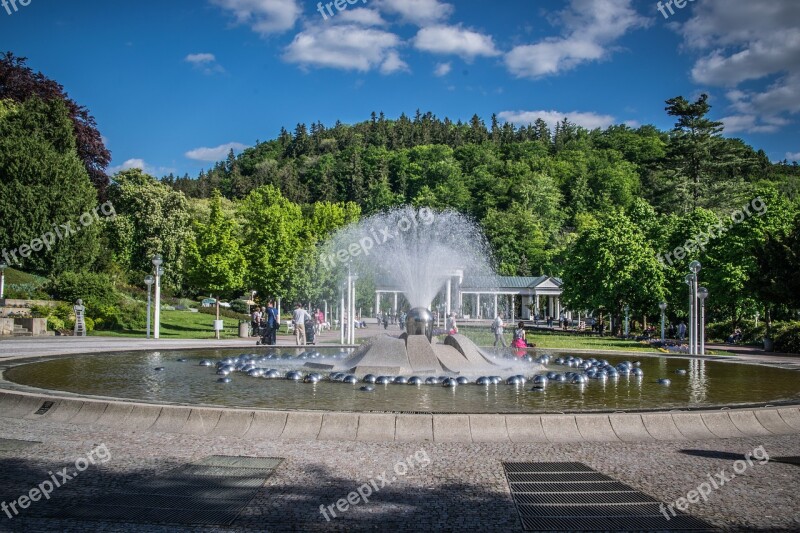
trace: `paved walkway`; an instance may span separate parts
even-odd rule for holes
[[[577,461],[662,501],[672,503],[721,475],[730,480],[687,509],[689,513],[727,530],[800,530],[800,467],[779,460],[783,457],[800,456],[800,425],[794,433],[783,435],[763,428],[754,436],[723,438],[727,426],[717,425],[725,411],[694,421],[714,432],[702,440],[674,440],[664,433],[662,440],[633,441],[624,438],[611,442],[548,442],[514,442],[508,421],[494,432],[490,426],[496,420],[486,417],[469,422],[485,442],[442,442],[437,439],[372,442],[369,434],[342,439],[342,433],[312,438],[246,429],[256,427],[254,419],[241,431],[233,424],[212,433],[149,429],[119,421],[113,414],[82,407],[67,419],[14,412],[0,407],[0,438],[40,442],[6,452],[0,439],[0,501],[11,503],[66,467],[72,470],[76,460],[103,444],[111,454],[107,463],[90,465],[84,473],[51,493],[49,499],[32,502],[10,518],[0,510],[0,531],[48,532],[121,531],[362,531],[522,531],[502,468],[502,461]],[[149,479],[213,454],[284,458],[285,460],[230,527],[186,527],[65,519],[46,517],[58,508],[90,505],[95,497],[117,491],[133,480]],[[12,340],[0,342],[0,358],[116,350],[253,345],[255,339],[220,341],[163,341],[92,337]],[[378,487],[367,503],[356,503],[328,523],[319,507],[333,505],[370,480]],[[730,358],[779,364],[787,358],[750,354]],[[734,462],[755,451],[758,458],[763,450],[773,461]],[[548,419],[554,436],[567,427],[566,420]],[[800,412],[795,408],[785,420],[798,423]],[[768,426],[782,422],[772,414],[763,419]],[[87,423],[103,414],[110,423]],[[327,417],[335,428],[341,419],[333,413]],[[373,324],[360,335],[374,334],[380,330]],[[339,340],[332,331],[319,340]],[[189,417],[182,428],[197,427]],[[626,436],[626,426],[611,428]],[[739,424],[748,424],[752,418],[738,418]],[[409,457],[428,458],[412,464]],[[280,344],[292,345],[287,337]],[[500,442],[487,441],[500,435]]]

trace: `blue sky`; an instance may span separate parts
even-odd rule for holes
[[[586,127],[604,127],[613,123],[652,124],[667,130],[673,122],[664,112],[664,100],[679,95],[694,98],[704,91],[711,95],[712,117],[725,121],[727,136],[740,137],[757,148],[763,148],[772,160],[800,159],[800,3],[795,0],[690,0],[659,4],[648,0],[495,1],[393,0],[340,0],[321,15],[317,2],[301,0],[79,0],[68,2],[29,0],[26,7],[0,6],[0,48],[28,58],[31,67],[62,83],[73,98],[91,110],[113,156],[112,171],[137,165],[158,176],[171,172],[195,176],[227,152],[275,137],[282,126],[291,131],[298,122],[349,123],[366,120],[373,110],[393,118],[420,110],[467,121],[475,112],[488,122],[492,112],[511,122],[528,123],[540,116],[551,122],[565,116]]]

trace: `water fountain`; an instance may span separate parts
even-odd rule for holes
[[[436,211],[425,208],[416,210],[408,205],[371,216],[342,230],[331,239],[324,257],[338,257],[339,250],[349,250],[350,260],[345,264],[340,262],[341,267],[390,284],[400,290],[412,306],[405,321],[406,332],[399,336],[381,335],[374,337],[347,359],[336,363],[308,363],[309,368],[352,373],[362,376],[368,374],[472,374],[504,370],[503,366],[497,364],[464,335],[447,335],[442,344],[433,340],[433,317],[428,307],[455,272],[484,277],[495,276],[491,266],[489,247],[478,225],[467,217],[452,210]]]

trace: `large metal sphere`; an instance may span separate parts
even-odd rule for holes
[[[398,384],[406,384],[408,383],[408,379],[406,377],[402,376],[397,376],[393,381],[393,383]]]
[[[364,376],[362,380],[365,383],[375,384],[377,378],[373,375],[372,374],[368,374]]]
[[[543,375],[537,375],[533,378],[533,382],[535,385],[546,386],[549,381],[548,377]]]
[[[410,310],[407,315],[406,322],[406,330],[409,336],[414,335],[425,335],[430,342],[433,334],[433,317],[430,311],[423,307],[417,307]]]
[[[442,384],[443,387],[452,388],[452,387],[456,387],[458,385],[458,381],[456,379],[452,378],[447,378]]]
[[[571,383],[576,384],[586,384],[587,381],[586,376],[578,374],[572,377],[571,382]]]
[[[644,374],[640,367],[634,367],[631,371],[631,375],[635,377],[643,377]]]
[[[439,384],[439,382],[437,378],[435,377],[429,377],[425,379],[425,384],[428,385],[435,385]]]
[[[492,382],[490,378],[485,376],[481,376],[476,380],[476,384],[484,386],[492,384]]]
[[[217,380],[218,383],[231,383],[231,378],[227,377],[222,377]]]
[[[685,375],[687,374],[687,370],[683,369],[679,369],[675,371],[675,374],[680,375]]]
[[[470,380],[466,377],[465,376],[461,376],[457,378],[456,379],[456,380],[460,385],[469,384]]]
[[[519,376],[514,375],[506,379],[506,384],[509,385],[515,386],[524,384],[524,382],[521,382]]]
[[[298,381],[302,380],[303,378],[302,374],[300,372],[294,371],[289,371],[291,372],[287,372],[285,376],[287,380]]]
[[[658,380],[658,383],[665,386],[669,386],[671,384],[671,380],[667,378],[662,378]]]
[[[306,383],[318,383],[320,380],[318,376],[314,374],[310,374],[306,376],[305,377],[303,381]]]
[[[200,360],[199,366],[206,366],[204,367],[213,366],[214,364],[214,363],[208,360],[202,360],[201,362]]]
[[[421,377],[417,376],[413,376],[408,379],[408,384],[411,385],[422,385],[423,381]]]
[[[342,382],[350,384],[354,384],[358,383],[358,379],[356,376],[352,375],[346,375],[342,380]]]
[[[264,377],[271,379],[279,378],[280,376],[280,372],[276,369],[269,369],[264,373]]]
[[[379,376],[376,380],[376,384],[382,385],[386,385],[392,383],[393,379],[389,376]]]
[[[359,388],[359,390],[363,392],[371,392],[375,390],[373,386],[369,385],[366,385]]]

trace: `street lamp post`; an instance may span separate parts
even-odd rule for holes
[[[665,311],[668,303],[664,302],[659,303],[659,307],[661,311],[661,338],[662,346],[665,342]]]
[[[344,287],[342,287],[341,296],[341,304],[339,309],[340,331],[340,344],[345,345],[345,301],[346,299]]]
[[[145,284],[147,285],[148,293],[147,308],[146,331],[146,338],[150,340],[151,328],[151,294],[152,286],[154,282],[154,277],[151,275],[147,275],[144,279]]]
[[[624,334],[626,339],[628,338],[629,334],[629,318],[630,306],[626,305],[624,309],[625,311],[625,329]]]
[[[708,290],[704,287],[699,287],[698,290],[697,296],[699,300],[699,355],[705,355],[705,344],[704,339],[705,335],[704,316],[705,301],[708,296]]]
[[[160,339],[160,278],[163,271],[161,268],[163,261],[161,254],[157,254],[151,259],[154,266],[155,274],[155,305],[154,318],[153,337],[156,339]]]
[[[697,356],[698,350],[698,304],[697,300],[698,296],[698,290],[699,272],[701,269],[701,263],[696,260],[690,263],[689,267],[690,271],[694,274],[693,278],[692,293],[693,297],[694,315],[693,320],[694,342],[693,347],[694,349],[692,353]]]
[[[694,305],[695,299],[693,289],[694,274],[687,274],[685,277],[685,281],[689,288],[689,317],[688,321],[689,339],[689,353],[694,354],[694,329],[693,331]]]
[[[5,274],[4,275],[5,270],[8,266],[6,262],[4,261],[0,261],[0,298],[1,300],[4,296],[4,292]]]

